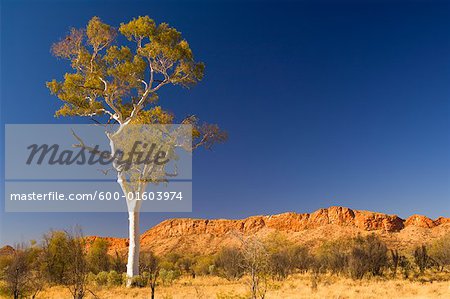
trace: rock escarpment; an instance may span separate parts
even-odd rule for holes
[[[402,248],[433,240],[450,231],[450,218],[441,217],[435,220],[419,215],[413,215],[405,220],[395,215],[349,209],[344,207],[331,207],[324,209],[320,209],[312,213],[287,213],[263,216],[254,216],[238,220],[216,219],[217,220],[181,218],[166,220],[148,230],[141,235],[141,245],[143,250],[150,250],[161,254],[175,250],[196,253],[214,253],[224,246],[236,244],[235,234],[254,235],[264,236],[272,232],[279,232],[295,243],[317,244],[330,239],[336,239],[342,237],[350,237],[360,234],[376,233],[391,247]],[[110,245],[110,252],[121,251],[126,251],[128,239],[106,238]],[[89,237],[90,242],[99,237]]]

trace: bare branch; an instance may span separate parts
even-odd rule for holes
[[[102,156],[108,159],[111,159],[111,155],[105,155],[105,152],[102,152],[95,148],[88,146],[86,146],[84,142],[74,131],[75,130],[71,130],[73,137],[79,141],[79,144],[77,144],[71,145],[75,148],[80,148],[85,149],[91,153],[97,155],[104,155]]]
[[[140,79],[138,80],[145,85],[145,90],[149,89],[148,88],[148,85],[147,84],[144,80]]]

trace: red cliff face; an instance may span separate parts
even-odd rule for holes
[[[141,237],[141,245],[144,250],[152,250],[156,253],[162,253],[177,250],[191,251],[207,253],[215,252],[223,246],[233,243],[233,234],[237,233],[249,235],[257,234],[264,235],[273,231],[284,233],[295,242],[315,242],[326,240],[331,237],[346,237],[361,233],[375,232],[396,246],[400,244],[411,244],[415,242],[423,243],[425,237],[433,239],[450,230],[450,218],[440,217],[434,221],[424,216],[414,215],[404,220],[395,215],[391,215],[366,211],[353,210],[345,207],[332,207],[318,210],[312,213],[304,213],[300,214],[292,212],[267,216],[254,216],[238,220],[219,219],[215,220],[183,218],[166,220],[143,233]],[[121,251],[126,251],[128,244],[126,239],[106,238],[110,245],[110,252]],[[89,237],[90,243],[98,237]]]
[[[146,239],[149,237],[159,236],[170,237],[202,234],[223,235],[232,231],[236,231],[247,234],[255,233],[265,228],[289,232],[297,232],[308,229],[312,229],[331,224],[341,226],[346,226],[355,227],[367,231],[378,230],[382,230],[391,232],[400,230],[404,227],[402,219],[397,216],[363,211],[352,210],[348,208],[338,207],[331,207],[327,209],[322,209],[310,214],[285,213],[271,216],[254,216],[240,220],[228,220],[220,219],[216,220],[194,219],[172,219],[164,221],[143,234],[142,238]]]

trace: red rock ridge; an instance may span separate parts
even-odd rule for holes
[[[304,240],[308,238],[315,240],[326,239],[332,234],[347,234],[375,232],[379,234],[394,246],[420,242],[437,237],[446,231],[450,231],[450,218],[441,217],[433,220],[421,215],[414,215],[404,220],[397,216],[367,211],[355,210],[344,207],[332,207],[324,209],[320,209],[312,213],[298,213],[290,212],[281,214],[265,216],[253,216],[243,219],[236,220],[218,219],[214,220],[185,218],[178,218],[166,220],[148,230],[141,235],[141,247],[145,250],[153,250],[159,253],[166,252],[182,248],[193,251],[198,250],[203,251],[207,249],[212,252],[232,239],[231,232],[238,232],[249,235],[277,231],[286,233],[296,240]],[[109,252],[113,255],[115,251],[126,251],[129,240],[122,238],[105,238],[110,244]],[[89,247],[96,238],[100,237],[87,237]]]
[[[215,220],[182,218],[166,220],[147,231],[142,236],[143,240],[157,236],[162,237],[171,237],[192,235],[199,234],[223,235],[232,231],[237,231],[248,234],[255,233],[264,228],[274,229],[280,231],[286,231],[297,232],[308,229],[312,229],[331,224],[342,226],[352,226],[367,231],[378,230],[382,230],[390,232],[398,231],[404,228],[404,220],[395,215],[390,215],[371,212],[354,210],[343,207],[331,207],[327,209],[321,209],[311,213],[298,214],[292,212],[268,216],[254,216],[239,220],[229,220],[221,219]]]
[[[435,220],[433,220],[425,216],[421,215],[413,215],[409,217],[404,222],[405,226],[413,226],[427,228],[431,228],[448,223],[450,223],[450,218],[448,218],[440,217]]]

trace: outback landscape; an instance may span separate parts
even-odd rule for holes
[[[405,219],[392,215],[366,211],[360,211],[342,207],[331,207],[318,210],[310,214],[286,213],[276,215],[254,216],[240,220],[172,219],[161,222],[141,235],[141,275],[133,279],[132,288],[126,288],[126,259],[128,247],[128,239],[94,236],[82,236],[81,230],[71,232],[52,231],[45,235],[42,240],[16,246],[6,246],[1,249],[2,295],[6,298],[110,298],[119,296],[126,298],[148,298],[154,294],[154,298],[375,298],[383,297],[418,298],[448,298],[450,291],[450,219],[442,217],[433,220],[421,215],[413,215]]]
[[[449,160],[450,1],[173,1],[1,1],[1,28],[1,96],[3,192],[0,213],[0,299],[106,299],[113,298],[190,299],[271,299],[450,298],[450,251]]]

